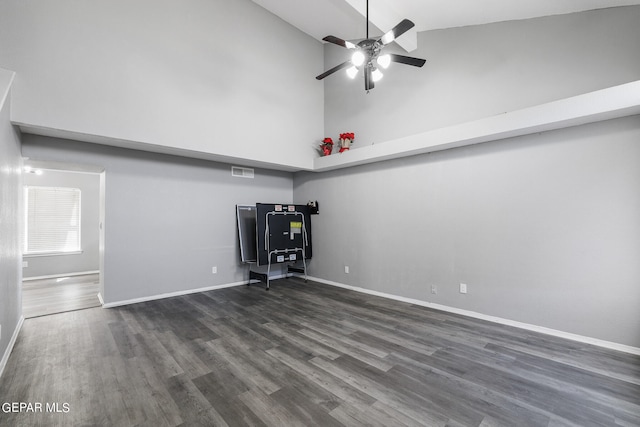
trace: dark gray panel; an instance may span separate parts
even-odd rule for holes
[[[256,206],[240,205],[236,205],[237,217],[238,234],[241,256],[241,261],[245,263],[253,262],[257,261],[256,221]]]

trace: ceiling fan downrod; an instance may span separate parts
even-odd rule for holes
[[[370,1],[366,0],[366,39],[369,39],[369,2]]]

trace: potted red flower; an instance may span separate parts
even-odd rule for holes
[[[354,134],[355,133],[352,132],[348,133],[342,133],[340,134],[340,138],[341,146],[339,152],[341,153],[350,149],[350,145],[351,145],[354,139]]]
[[[325,137],[320,147],[324,156],[327,156],[332,154],[333,148],[334,143],[330,137]]]

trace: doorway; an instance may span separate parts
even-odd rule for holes
[[[104,199],[104,168],[86,165],[75,165],[33,161],[25,159],[25,170],[23,175],[24,191],[24,237],[22,299],[23,317],[28,318],[101,306],[102,278]]]

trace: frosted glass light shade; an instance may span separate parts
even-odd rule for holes
[[[359,50],[353,53],[351,60],[352,64],[357,67],[361,66],[364,62],[365,58],[365,55]]]
[[[376,82],[383,78],[383,73],[378,69],[374,69],[372,73],[372,79],[375,83]]]
[[[358,68],[354,66],[352,66],[346,70],[347,75],[352,79],[356,76],[358,72]]]
[[[393,32],[394,31],[391,31],[387,33],[381,38],[382,45],[386,45],[394,41],[395,40],[395,36]]]
[[[385,69],[388,68],[391,62],[391,58],[389,54],[385,54],[378,57],[377,60],[378,65]]]

